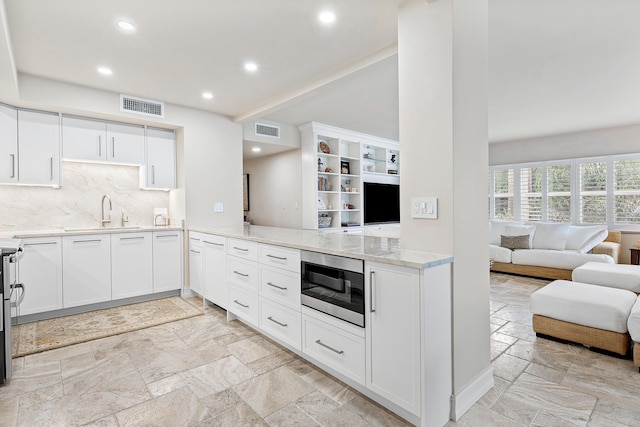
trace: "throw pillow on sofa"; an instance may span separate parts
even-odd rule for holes
[[[527,235],[509,236],[501,235],[501,247],[507,248],[512,250],[517,249],[530,249],[529,240],[531,235],[525,234]]]
[[[593,249],[597,244],[602,243],[608,234],[607,227],[599,225],[593,226],[572,226],[570,227],[565,247],[565,249],[571,250],[575,250],[581,253],[587,253]]]
[[[501,235],[506,235],[505,230],[507,226],[522,226],[524,223],[516,221],[494,220],[489,220],[489,243],[498,246],[501,244]]]
[[[528,247],[519,249],[529,249],[533,247],[533,239],[535,231],[535,226],[531,225],[507,225],[503,234],[506,236],[520,236],[527,235],[529,236],[528,243]]]
[[[569,223],[535,223],[535,231],[532,249],[541,249],[564,250],[569,231],[570,225]]]

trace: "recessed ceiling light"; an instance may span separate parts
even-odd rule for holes
[[[213,94],[210,92],[203,92],[202,95],[203,98],[206,99],[211,99],[213,98]]]
[[[336,19],[336,15],[332,12],[328,11],[324,11],[318,15],[318,19],[323,23],[325,24],[329,24],[333,23]]]
[[[252,150],[254,152],[260,152],[261,150],[261,148],[257,147],[253,147]]]
[[[131,32],[135,31],[135,27],[132,23],[125,21],[120,20],[117,24],[120,29],[126,31]]]
[[[258,67],[256,63],[252,62],[246,62],[244,65],[245,70],[249,71],[250,72],[256,72]]]
[[[98,67],[98,72],[101,74],[106,76],[111,75],[113,74],[111,69],[107,67]]]

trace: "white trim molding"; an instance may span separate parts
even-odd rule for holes
[[[457,421],[481,398],[494,386],[493,371],[493,367],[490,365],[461,390],[457,394],[453,394],[451,398],[451,419]]]

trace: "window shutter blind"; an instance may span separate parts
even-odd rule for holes
[[[614,204],[613,208],[614,216],[614,222],[617,224],[624,224],[637,223],[639,216],[632,213],[640,204],[640,159],[633,159],[628,160],[614,161],[613,165],[614,177]]]
[[[557,222],[571,222],[571,165],[568,163],[559,165],[551,165],[547,167],[547,220]]]
[[[580,164],[580,190],[579,194],[580,200],[580,223],[606,223],[606,212],[607,208],[606,191],[607,186],[606,171],[606,162],[591,162]]]
[[[542,221],[542,203],[543,181],[543,167],[524,167],[520,169],[520,218],[524,221]]]
[[[495,219],[508,220],[512,220],[514,217],[514,171],[513,167],[508,169],[496,169],[494,172],[494,195],[495,211],[494,215]]]

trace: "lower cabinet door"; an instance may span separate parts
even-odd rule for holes
[[[183,257],[182,244],[182,233],[179,229],[169,231],[157,231],[153,232],[153,293],[182,289],[183,276],[182,261]]]
[[[111,300],[111,280],[110,237],[107,233],[99,235],[87,235],[63,237],[63,306],[66,308],[95,303]]]
[[[19,281],[26,285],[24,298],[20,304],[20,315],[29,315],[63,308],[62,293],[62,243],[60,237],[24,239],[24,255],[18,264],[19,274]]]
[[[260,298],[260,328],[276,338],[298,350],[301,348],[301,316],[300,312],[271,301],[264,298]]]
[[[259,323],[259,316],[258,295],[239,288],[237,286],[231,285],[228,289],[228,306],[227,310],[231,312],[246,321],[257,327]]]
[[[352,379],[362,385],[365,385],[365,342],[363,338],[304,314],[302,316],[303,330],[302,351],[309,356]]]
[[[149,231],[144,233],[123,233],[111,235],[112,300],[150,294],[153,293],[153,269],[152,246],[152,235]]]

